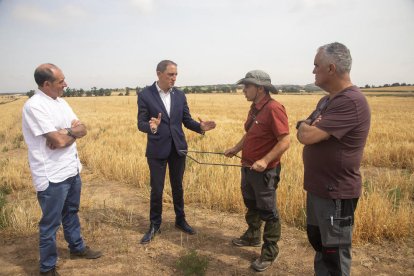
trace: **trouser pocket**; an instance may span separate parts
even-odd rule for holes
[[[324,244],[324,246],[329,247],[343,246],[347,245],[351,245],[352,240],[353,218],[355,207],[352,203],[352,199],[340,200],[342,199],[337,199],[333,201],[332,208],[328,208],[325,212],[324,215],[323,227],[325,227],[326,233]],[[352,209],[351,207],[347,205],[352,205]]]

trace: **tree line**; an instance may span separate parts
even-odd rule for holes
[[[110,96],[114,93],[120,96],[130,96],[132,91],[138,94],[143,88],[138,86],[134,88],[129,87],[112,89],[110,88],[102,88],[92,87],[90,90],[78,89],[68,87],[64,90],[63,97],[75,97]],[[242,85],[230,84],[219,84],[217,85],[206,85],[188,86],[176,87],[181,90],[186,94],[195,93],[236,93],[237,91],[242,89]],[[310,93],[322,90],[313,84],[308,84],[306,85],[275,85],[277,91],[273,93],[300,93],[305,92]],[[378,86],[366,84],[363,88],[378,88],[385,87],[408,86],[414,85],[414,84],[400,83],[396,82],[396,83],[380,85]],[[25,94],[29,97],[34,96],[35,90],[31,90]]]
[[[397,82],[395,83],[390,84],[378,85],[378,86],[366,84],[363,88],[375,88],[390,87],[407,86],[413,86],[414,84],[408,84],[404,82],[402,83]]]
[[[137,87],[135,88],[131,88],[127,87],[124,89],[114,88],[116,89],[106,88],[101,88],[93,87],[89,90],[70,88],[71,87],[66,87],[63,93],[62,97],[85,97],[83,96],[89,97],[96,96],[94,97],[101,96],[111,96],[113,92],[118,92],[118,95],[121,96],[125,95],[126,96],[130,95],[130,91],[133,90],[138,91],[142,88]],[[34,95],[35,91],[36,90],[31,90],[27,92],[26,91],[26,96],[30,97]]]

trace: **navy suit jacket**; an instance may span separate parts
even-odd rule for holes
[[[179,155],[185,155],[180,150],[187,150],[187,144],[183,130],[182,125],[191,130],[200,133],[204,132],[200,128],[200,123],[192,119],[187,103],[186,97],[183,91],[179,90],[174,87],[170,93],[171,99],[171,107],[169,116],[162,101],[154,81],[152,86],[144,88],[138,95],[138,129],[147,134],[147,139],[146,158],[167,159],[171,151],[172,142],[173,142]],[[162,114],[160,126],[158,126],[157,133],[153,134],[150,129],[149,122],[151,117],[157,118],[159,113]]]

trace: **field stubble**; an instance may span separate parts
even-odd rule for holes
[[[378,242],[384,239],[395,240],[402,240],[413,235],[413,224],[414,176],[414,134],[411,130],[414,126],[414,98],[380,97],[368,97],[372,112],[372,125],[363,160],[363,194],[358,204],[354,236],[356,241]],[[82,163],[91,171],[106,179],[119,181],[134,186],[145,188],[149,197],[149,174],[145,156],[146,134],[137,131],[137,109],[135,95],[127,97],[88,97],[67,99],[77,115],[87,125],[88,135],[77,142]],[[0,224],[3,228],[22,233],[35,233],[40,212],[34,196],[27,196],[33,191],[27,160],[27,154],[20,154],[25,148],[21,132],[21,109],[24,103],[25,98],[0,106],[3,123],[0,127],[0,192],[12,198],[0,211]],[[291,146],[282,159],[282,173],[278,191],[278,206],[284,222],[302,229],[305,225],[305,194],[303,190],[303,181],[302,146],[295,138],[296,131],[294,128],[296,121],[305,117],[312,111],[321,95],[275,95],[274,97],[286,107],[290,122],[291,138]],[[216,121],[218,127],[204,136],[185,130],[190,150],[221,152],[237,143],[243,134],[243,124],[250,105],[242,95],[200,94],[187,96],[192,116]],[[243,213],[244,209],[240,191],[240,169],[232,167],[200,165],[187,158],[187,166],[184,181],[186,203],[195,203],[211,209]],[[229,159],[219,155],[195,155],[199,161],[217,163],[238,164],[237,158]],[[166,183],[164,201],[172,202],[170,186]]]

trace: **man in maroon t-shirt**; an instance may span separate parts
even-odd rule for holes
[[[355,209],[361,193],[361,181],[360,168],[363,152],[370,126],[370,110],[366,99],[359,89],[351,83],[350,74],[352,59],[349,51],[345,45],[336,42],[319,47],[314,63],[315,84],[330,93],[319,101],[315,110],[306,120],[299,121],[297,125],[297,137],[300,142],[305,145],[303,152],[304,172],[304,188],[307,192],[307,233],[309,241],[316,251],[314,265],[316,275],[350,275],[351,263],[352,228]]]
[[[280,238],[281,228],[276,202],[276,190],[280,177],[280,159],[283,153],[288,149],[290,142],[288,120],[285,109],[282,105],[270,97],[269,91],[275,91],[268,74],[258,69],[247,73],[245,78],[241,79],[237,84],[244,84],[243,91],[247,100],[253,102],[244,126],[246,133],[235,146],[225,151],[226,156],[231,157],[242,150],[241,187],[244,202],[247,208],[246,219],[249,229],[239,238],[233,239],[233,244],[237,246],[261,246],[261,223],[265,220],[261,256],[252,263],[251,267],[257,271],[263,271],[269,267],[276,258],[279,252],[277,244]]]

